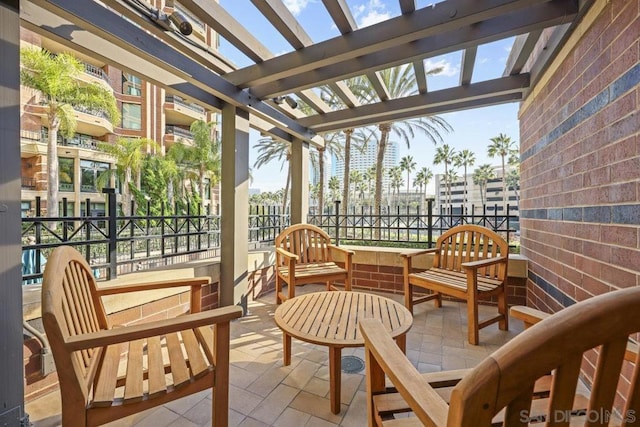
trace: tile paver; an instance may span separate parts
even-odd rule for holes
[[[283,366],[281,333],[273,321],[274,298],[272,293],[250,303],[249,316],[233,322],[231,332],[230,407],[229,426],[281,426],[296,425],[310,427],[357,426],[366,424],[366,383],[363,372],[352,374],[343,373],[341,411],[338,415],[331,413],[328,396],[328,353],[327,348],[293,340],[291,366]],[[407,353],[410,360],[422,372],[472,367],[497,348],[523,330],[518,321],[510,322],[510,331],[502,332],[494,325],[480,331],[480,346],[468,346],[466,332],[466,309],[464,305],[446,300],[439,311],[429,304],[417,306],[414,315],[414,325],[407,335]],[[202,426],[210,424],[211,392],[206,391],[110,424],[111,427],[130,426]],[[29,403],[26,408],[35,427],[52,427],[60,424],[60,404],[59,393],[55,392]],[[345,349],[344,355],[355,355],[362,358],[364,353],[362,348]],[[324,287],[309,285],[300,288],[300,294]],[[402,295],[385,295],[400,301]]]

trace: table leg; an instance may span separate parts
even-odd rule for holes
[[[283,362],[284,366],[287,366],[291,364],[291,336],[283,332]]]
[[[403,334],[395,338],[395,341],[398,346],[402,352],[406,354],[406,334]]]
[[[330,391],[331,409],[334,414],[338,414],[340,412],[341,388],[341,347],[329,346],[329,362],[330,384]]]

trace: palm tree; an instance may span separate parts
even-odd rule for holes
[[[205,194],[205,186],[206,178],[209,177],[211,187],[220,181],[221,171],[220,142],[215,139],[213,129],[214,123],[201,120],[196,120],[190,125],[190,130],[193,135],[193,140],[194,146],[190,151],[190,159],[197,169],[198,185],[201,206],[204,208]]]
[[[285,164],[287,165],[286,182],[282,197],[282,208],[283,212],[286,210],[287,200],[291,178],[290,163],[291,153],[291,146],[289,142],[273,138],[261,138],[253,148],[257,148],[259,153],[254,163],[254,167],[258,168],[274,160],[282,162],[281,167],[281,171]]]
[[[133,199],[131,195],[133,190],[140,190],[141,171],[146,154],[144,153],[150,148],[159,146],[155,141],[145,138],[133,138],[119,137],[115,144],[102,143],[98,145],[100,149],[114,157],[116,162],[116,169],[108,171],[101,179],[101,183],[115,172],[120,179],[122,186],[122,209],[125,214]]]
[[[495,172],[493,168],[490,164],[483,164],[474,170],[472,177],[474,183],[480,187],[481,200],[483,207],[486,203],[486,196],[487,184],[489,180],[495,178]]]
[[[445,203],[450,205],[451,201],[451,192],[450,183],[446,179],[449,173],[449,165],[453,163],[456,155],[456,151],[452,147],[447,144],[445,144],[436,148],[436,154],[433,163],[435,165],[444,164],[445,170],[444,176],[446,185],[446,194]]]
[[[519,197],[520,179],[519,164],[516,164],[507,174],[506,179],[506,183],[507,187],[513,189],[514,193],[516,197],[516,205],[519,206]]]
[[[363,182],[363,176],[361,172],[357,170],[354,170],[350,172],[349,183],[350,181],[350,186],[354,187],[353,188],[353,198],[354,202],[353,204],[355,207],[357,203],[355,202],[358,189],[360,189]]]
[[[408,119],[398,122],[387,122],[377,125],[380,132],[376,164],[377,171],[376,180],[375,202],[376,215],[380,216],[380,206],[382,198],[382,172],[387,143],[392,132],[410,147],[410,142],[418,133],[424,135],[435,144],[442,141],[441,132],[448,132],[452,130],[451,126],[443,119],[437,116],[427,116],[419,118]],[[404,65],[383,70],[378,72],[392,99],[413,95],[418,93],[415,75],[411,66]],[[373,89],[369,88],[368,92],[370,100],[375,98]],[[441,69],[432,69],[426,73],[433,74],[441,71]]]
[[[426,167],[422,167],[418,172],[414,180],[414,186],[418,185],[420,188],[420,192],[422,196],[426,196],[425,192],[426,192],[426,188],[428,184],[433,177],[433,173],[430,169]],[[423,192],[423,187],[425,191]]]
[[[475,163],[475,154],[470,150],[464,149],[455,156],[454,161],[455,166],[460,167],[461,165],[464,169],[463,182],[464,189],[463,198],[463,204],[466,209],[467,197],[467,170],[468,166],[473,166]]]
[[[506,172],[505,159],[515,155],[517,153],[516,142],[511,140],[511,138],[501,133],[496,137],[490,138],[491,143],[488,148],[488,155],[493,158],[497,156],[501,157],[503,192],[503,205],[505,210],[505,214],[509,214],[506,212],[507,204],[506,179]]]
[[[400,169],[407,172],[407,196],[406,201],[407,207],[409,204],[409,198],[410,178],[410,174],[414,169],[415,171],[416,163],[413,159],[413,156],[407,155],[402,158],[400,162]]]
[[[376,169],[375,165],[371,165],[364,173],[364,178],[367,184],[367,192],[368,196],[367,196],[369,207],[372,200],[373,190],[375,189]]]
[[[340,183],[339,179],[335,176],[334,176],[329,179],[328,184],[328,188],[330,193],[330,197],[335,201],[339,198],[340,187]]]
[[[402,170],[398,165],[389,169],[388,172],[390,192],[392,192],[392,200],[391,205],[394,205],[394,200],[396,205],[398,205],[396,194],[396,190],[399,190],[403,183],[402,178]]]
[[[42,96],[46,102],[48,125],[47,170],[47,217],[57,217],[59,213],[58,202],[59,168],[57,150],[57,141],[59,132],[68,137],[73,137],[76,127],[76,120],[74,107],[78,107],[105,112],[112,123],[119,123],[120,117],[116,101],[111,91],[100,84],[82,84],[77,78],[84,72],[84,65],[68,52],[54,55],[45,49],[23,48],[20,52],[22,66],[21,73],[21,82],[24,86],[37,90]]]

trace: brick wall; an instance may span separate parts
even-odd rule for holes
[[[548,80],[534,90],[521,109],[521,198],[522,252],[530,261],[528,299],[531,305],[550,311],[556,311],[577,301],[615,289],[640,285],[640,195],[640,118],[638,110],[640,99],[640,17],[638,1],[615,0],[596,4],[605,7],[591,22],[583,22],[579,28],[584,34],[567,55],[559,60],[559,66]]]
[[[596,1],[561,54],[522,104],[520,115],[521,173],[521,233],[522,252],[529,260],[527,299],[529,305],[553,312],[587,298],[621,288],[640,285],[640,118],[638,107],[640,100],[640,3],[636,0]],[[591,377],[595,360],[592,353],[583,365],[583,372],[588,381]]]

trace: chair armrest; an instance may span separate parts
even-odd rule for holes
[[[138,283],[136,284],[121,285],[102,287],[96,290],[97,294],[102,297],[103,296],[123,293],[144,291],[149,290],[163,289],[176,287],[189,286],[202,286],[210,283],[211,279],[207,277],[197,277],[195,278],[188,278],[163,281]]]
[[[299,257],[296,255],[282,248],[276,248],[276,253],[279,254],[284,257],[289,261],[291,260],[298,261]]]
[[[402,352],[378,319],[362,319],[359,323],[359,327],[365,342],[365,348],[371,355],[379,366],[389,378],[409,406],[424,425],[431,426],[447,426],[448,405],[419,373]]]
[[[551,316],[551,314],[530,307],[522,306],[512,306],[509,312],[511,316],[524,322],[526,328],[527,328]]]
[[[427,249],[413,252],[405,252],[400,254],[401,257],[406,258],[410,258],[430,253],[434,253],[438,251],[438,248],[431,248]]]
[[[502,263],[506,263],[509,258],[500,256],[501,257],[495,257],[483,259],[481,260],[462,263],[461,266],[466,269],[476,269],[496,264]]]
[[[238,306],[229,306],[212,310],[151,322],[105,330],[70,337],[64,344],[69,351],[75,351],[106,346],[180,331],[220,323],[226,323],[242,316],[242,308]]]
[[[351,256],[355,254],[356,253],[352,250],[348,249],[333,245],[334,244],[330,244],[328,245],[327,245],[329,249],[333,249],[343,253],[346,256]]]

